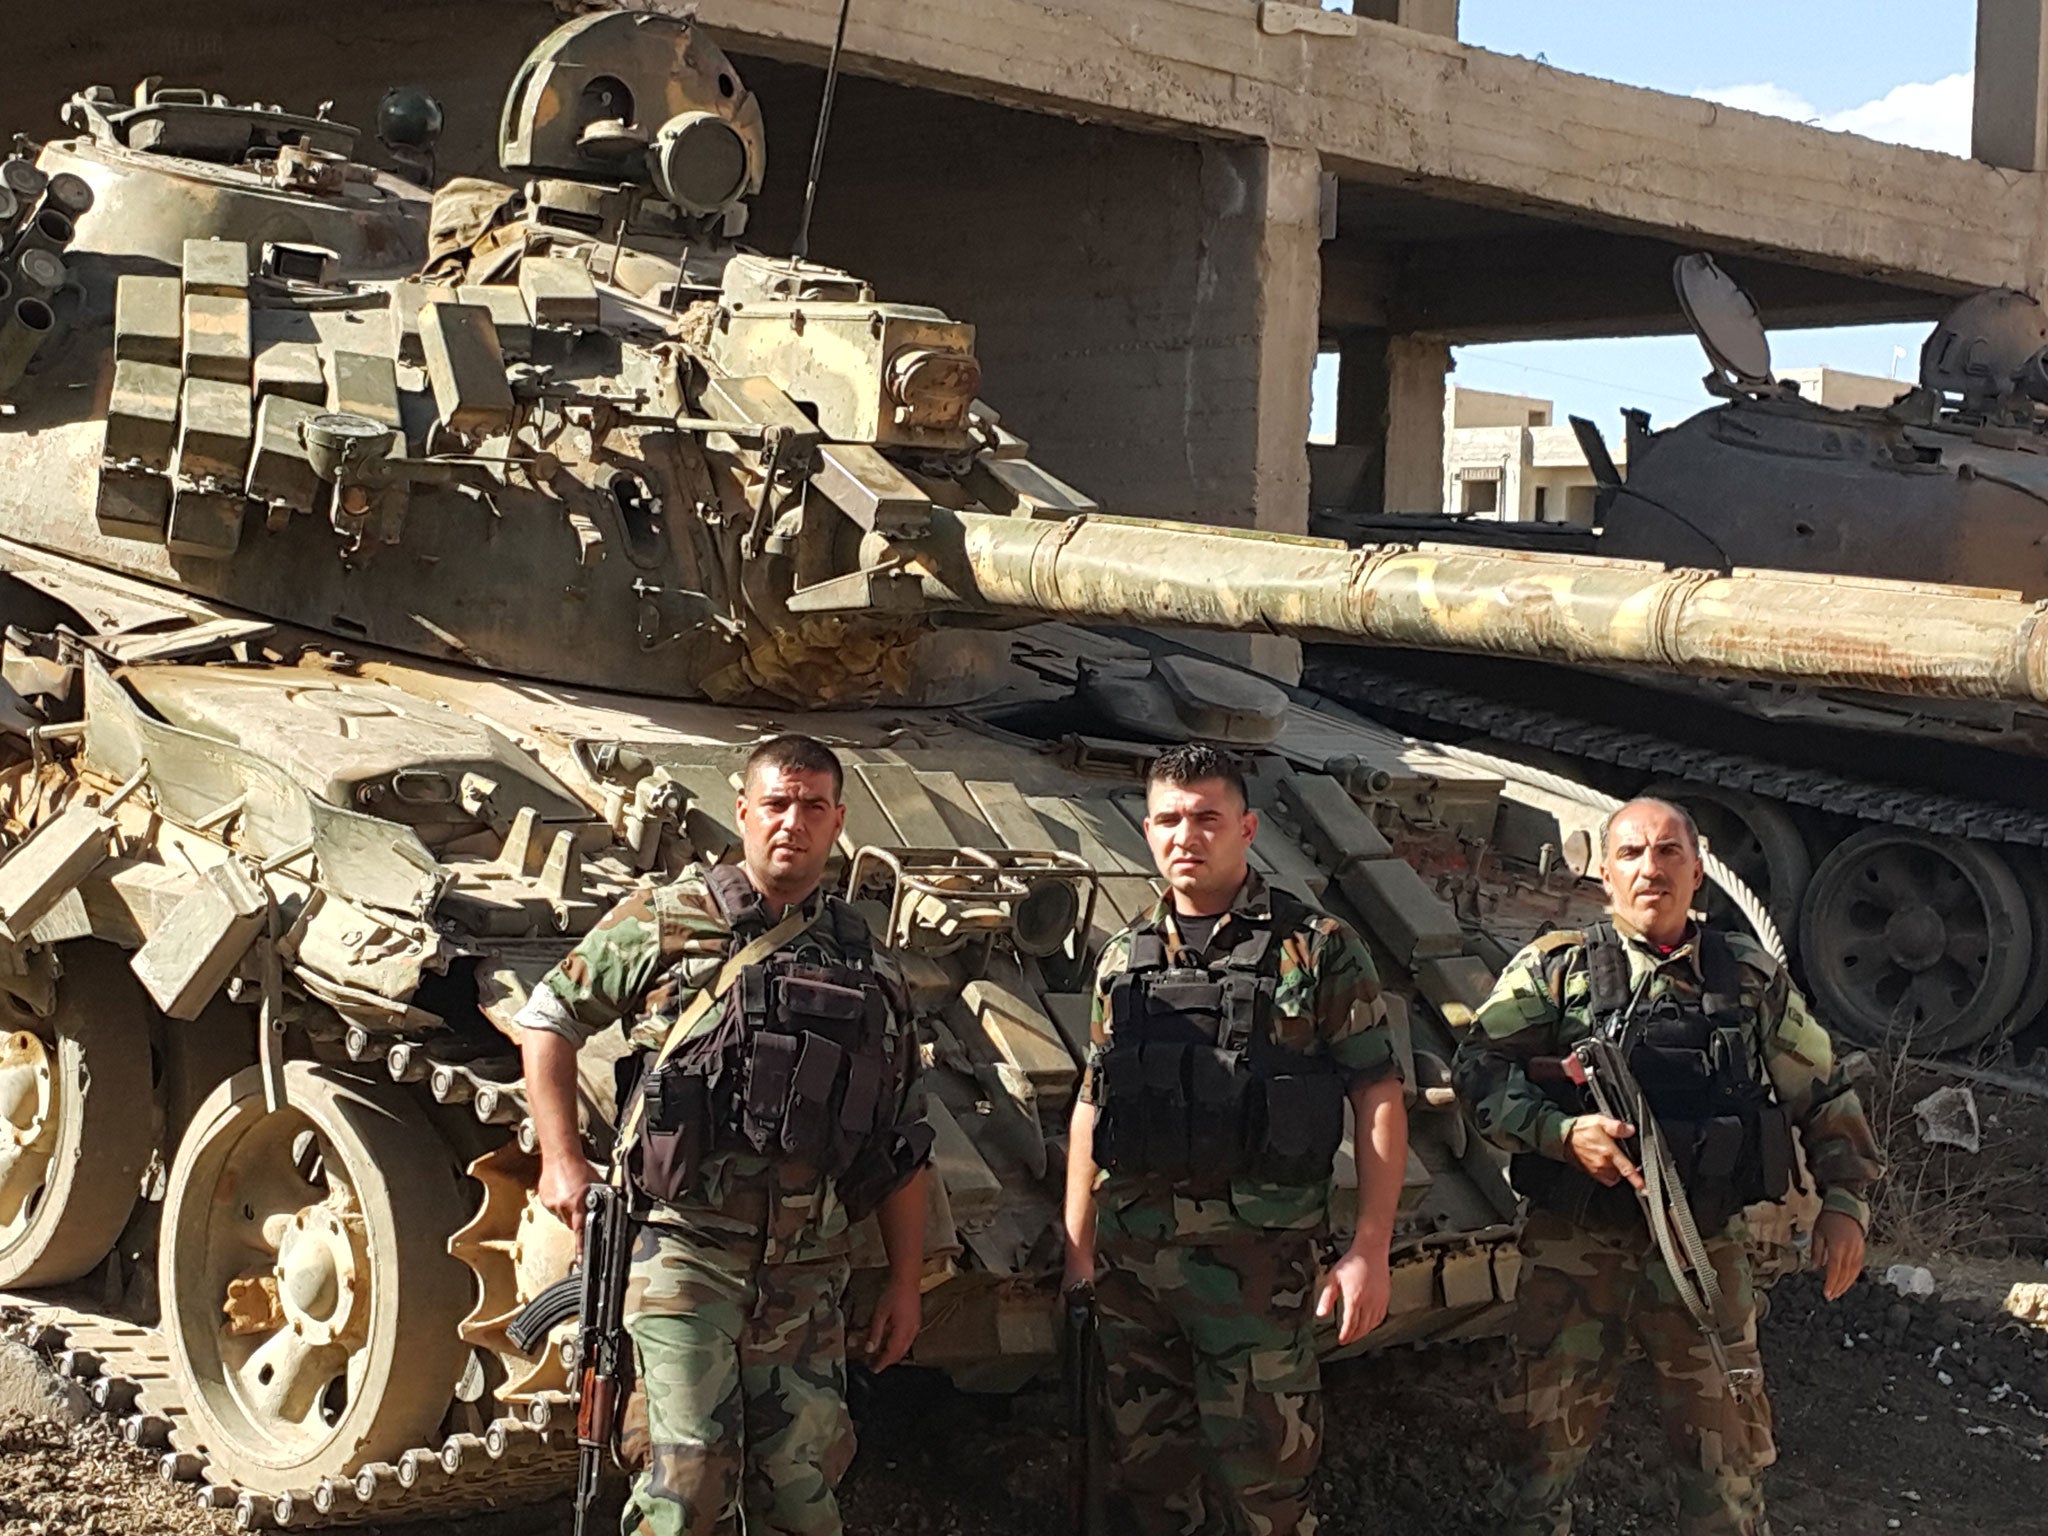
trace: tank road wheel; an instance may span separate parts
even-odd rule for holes
[[[2007,1019],[1984,1043],[1992,1045],[2028,1029],[2048,1008],[2048,865],[2044,865],[2042,851],[2035,848],[2010,846],[2000,849],[2003,859],[2013,870],[2025,895],[2032,942],[2028,979],[2020,999]]]
[[[55,1012],[47,1021],[0,1013],[0,1287],[29,1287],[74,1281],[98,1265],[111,1249],[138,1200],[140,1178],[156,1141],[147,999],[118,952],[105,945],[87,944],[68,947]]]
[[[205,1445],[215,1476],[270,1495],[342,1474],[430,1441],[447,1410],[466,1355],[456,1330],[469,1304],[469,1273],[445,1251],[463,1216],[459,1171],[405,1090],[319,1065],[293,1061],[286,1069],[288,1108],[268,1115],[254,1069],[220,1084],[197,1113],[174,1162],[162,1227],[159,1269],[164,1331],[192,1416],[192,1439]]]
[[[1796,957],[1802,905],[1814,868],[1803,837],[1787,812],[1776,803],[1741,790],[1676,779],[1654,781],[1639,793],[1674,802],[1688,810],[1711,848],[1763,901],[1787,946]],[[1717,921],[1748,927],[1725,893],[1709,882],[1703,893],[1709,915]]]
[[[1992,849],[1963,840],[1879,827],[1855,834],[1833,850],[1816,871],[1809,889],[1801,938],[1805,970],[1827,1022],[1860,1044],[1904,1044],[1923,1054],[1957,1050],[1976,1043],[2006,1024],[2028,981],[2033,943],[2025,898],[2015,875]]]

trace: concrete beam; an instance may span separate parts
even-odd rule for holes
[[[2039,286],[2048,189],[1984,165],[1567,73],[1532,61],[1495,55],[1412,29],[1358,17],[1348,35],[1263,32],[1248,0],[978,0],[972,25],[963,24],[958,0],[862,0],[848,28],[848,67],[892,80],[1135,127],[1312,148],[1339,174],[1381,178],[1460,200],[1594,225],[1768,251],[1826,270],[1948,290],[1990,285]],[[837,0],[688,0],[690,9],[735,47],[816,62],[829,48]]]
[[[1972,143],[1972,158],[2010,169],[2038,171],[2048,167],[2048,111],[2044,111],[2044,90],[2048,90],[2048,0],[1977,0]]]
[[[1379,246],[1334,244],[1325,250],[1322,311],[1326,329],[1370,327],[1434,333],[1454,344],[1609,335],[1682,334],[1688,329],[1671,284],[1674,259],[1702,246],[1558,225],[1544,233]],[[1768,326],[1774,329],[1938,318],[1955,300],[1950,294],[1830,273],[1716,246],[1726,268],[1751,291]]]

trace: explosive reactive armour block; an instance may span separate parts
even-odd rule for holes
[[[514,403],[499,344],[487,307],[435,302],[424,307],[420,316],[420,334],[426,367],[442,427],[461,436],[475,437],[509,429],[513,417]]]
[[[390,357],[374,354],[336,350],[329,358],[330,370],[328,408],[334,411],[358,414],[395,429],[400,425],[399,396],[394,363]]]
[[[108,405],[103,460],[111,464],[136,465],[161,472],[169,468],[175,451],[182,379],[177,367],[164,364],[126,361],[116,363]]]
[[[131,960],[131,967],[166,1016],[183,1020],[195,1019],[232,972],[264,926],[268,900],[258,878],[237,861],[229,860],[208,870]]]
[[[247,500],[239,491],[201,491],[180,487],[174,493],[165,541],[172,553],[216,560],[231,555],[238,546]]]
[[[248,387],[204,378],[185,379],[175,472],[182,482],[221,481],[241,485],[249,460],[253,427],[251,399]]]
[[[179,279],[169,276],[124,275],[118,279],[116,291],[114,352],[117,361],[180,366],[182,358],[183,342],[182,288]]]
[[[248,387],[251,377],[250,309],[247,298],[188,293],[184,301],[184,371],[190,377],[212,379]]]
[[[461,304],[481,306],[489,310],[503,354],[507,357],[522,358],[530,354],[532,320],[523,294],[515,287],[505,284],[461,285],[457,290],[457,299]]]
[[[281,342],[269,345],[256,355],[254,366],[255,393],[259,397],[282,396],[318,406],[324,405],[327,387],[318,346],[310,342]]]
[[[33,924],[106,857],[114,824],[110,818],[84,805],[75,804],[39,827],[0,866],[0,929],[15,938],[26,937]]]
[[[248,289],[250,268],[249,248],[245,242],[207,239],[187,239],[183,246],[183,289],[186,296],[197,295],[232,299],[245,297]]]
[[[306,512],[313,510],[321,488],[298,432],[301,424],[319,413],[324,407],[291,397],[271,394],[258,402],[254,451],[248,471],[247,488],[251,496],[270,505]]]
[[[1384,859],[1393,852],[1390,843],[1340,783],[1324,774],[1291,775],[1278,783],[1278,796],[1283,806],[1295,816],[1304,835],[1324,862],[1336,867],[1353,858]]]
[[[596,326],[599,322],[599,300],[591,274],[579,263],[565,257],[528,257],[519,264],[519,289],[526,302],[534,324],[545,326]]]
[[[171,481],[162,474],[146,471],[131,472],[102,467],[97,491],[95,511],[98,530],[106,536],[161,543],[165,537],[172,495]]]

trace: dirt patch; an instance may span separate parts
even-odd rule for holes
[[[2044,1528],[2039,1491],[2048,1447],[2048,1400],[2048,1331],[1974,1317],[1938,1302],[1906,1300],[1867,1280],[1836,1305],[1824,1303],[1813,1280],[1801,1276],[1777,1286],[1763,1333],[1782,1454],[1769,1482],[1775,1529],[1815,1536],[1856,1536],[1897,1528],[1934,1536]],[[1409,1529],[1445,1536],[1483,1536],[1495,1527],[1483,1501],[1506,1449],[1490,1403],[1503,1347],[1490,1343],[1389,1354],[1334,1366],[1328,1377],[1328,1437],[1320,1499],[1325,1536]],[[961,1536],[1063,1532],[1064,1461],[1054,1394],[1036,1391],[993,1406],[928,1389],[928,1404],[900,1391],[870,1414],[846,1499],[849,1531]],[[1644,1372],[1632,1372],[1581,1484],[1576,1529],[1587,1536],[1641,1536],[1670,1530],[1662,1442]]]
[[[1777,1286],[1763,1335],[1782,1456],[1769,1481],[1775,1528],[1784,1536],[1857,1536],[1896,1529],[1934,1536],[2045,1529],[2039,1489],[2048,1485],[2048,1331],[1977,1309],[1899,1297],[1867,1279],[1836,1305],[1822,1302],[1816,1282],[1801,1276]],[[936,1377],[905,1373],[857,1393],[863,1447],[844,1491],[848,1530],[858,1536],[1064,1536],[1066,1464],[1058,1393],[1041,1387],[1001,1400],[961,1395]],[[1482,1501],[1506,1450],[1490,1404],[1503,1348],[1495,1342],[1391,1353],[1335,1366],[1328,1373],[1328,1442],[1320,1489],[1325,1536],[1409,1529],[1445,1536],[1482,1536],[1493,1527]],[[233,1524],[156,1480],[154,1459],[123,1444],[98,1423],[68,1433],[52,1423],[0,1421],[0,1536],[115,1536],[141,1532],[212,1536]],[[1670,1530],[1661,1439],[1643,1372],[1632,1373],[1581,1484],[1577,1529],[1585,1536],[1645,1536]],[[440,1527],[458,1536],[557,1536],[571,1528],[564,1501]]]

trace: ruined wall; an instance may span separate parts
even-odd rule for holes
[[[987,399],[1033,444],[1033,458],[1116,512],[1251,524],[1257,471],[1259,150],[1143,135],[850,77],[841,81],[810,253],[870,277],[883,299],[934,304],[976,325]],[[798,219],[820,77],[815,71],[741,56],[740,70],[761,96],[771,144],[769,183],[747,235],[768,249],[786,249]]]
[[[399,84],[422,86],[442,100],[448,117],[440,157],[444,172],[479,171],[493,164],[498,109],[518,62],[560,18],[550,0],[377,0],[315,5],[284,0],[83,0],[36,3],[6,4],[6,47],[0,50],[0,133],[26,132],[40,138],[62,133],[57,110],[73,92],[93,83],[109,85],[125,100],[144,75],[311,113],[322,100],[334,100],[333,117],[372,133],[375,107],[387,86]]]

